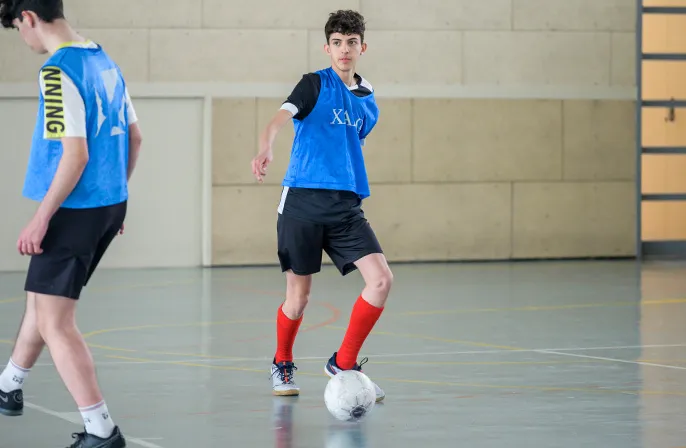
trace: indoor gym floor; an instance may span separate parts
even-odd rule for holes
[[[195,448],[216,447],[571,447],[672,448],[686,445],[686,264],[624,261],[570,261],[501,263],[394,265],[395,283],[386,311],[360,355],[371,358],[364,371],[386,390],[387,398],[362,425],[337,424],[323,406],[324,363],[341,342],[352,304],[363,284],[358,273],[342,279],[329,265],[315,279],[312,296],[295,349],[301,395],[298,399],[272,397],[268,370],[274,350],[275,313],[283,295],[284,279],[278,268],[135,270],[100,270],[83,296],[78,315],[79,326],[91,345],[101,385],[115,422],[121,426],[131,447]],[[0,418],[0,447],[67,447],[70,433],[83,429],[80,416],[45,352],[24,386],[27,407],[22,418]],[[23,309],[23,274],[0,274],[0,363],[6,363]]]

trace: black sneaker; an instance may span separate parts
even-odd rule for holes
[[[72,437],[77,440],[67,448],[122,448],[126,447],[126,442],[118,427],[115,427],[109,438],[103,439],[91,434],[85,432],[72,434]]]
[[[340,372],[343,371],[336,363],[337,353],[336,351],[329,360],[325,367],[324,371],[329,377],[333,377]],[[375,388],[376,398],[376,403],[383,401],[385,398],[385,391],[379,387],[376,383],[373,382]],[[360,363],[356,363],[351,370],[362,372],[361,366],[365,364],[369,360],[365,357]]]
[[[20,389],[7,393],[1,390],[0,391],[0,414],[8,416],[21,416],[23,413],[23,409],[24,405],[23,400],[23,393],[21,389]]]

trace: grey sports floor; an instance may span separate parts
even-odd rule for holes
[[[214,447],[619,447],[673,448],[686,445],[686,265],[675,263],[637,263],[631,260],[568,262],[394,265],[395,282],[388,308],[360,355],[370,357],[364,371],[387,391],[387,398],[362,425],[337,424],[323,405],[324,361],[337,349],[362,282],[357,273],[342,279],[329,265],[317,278],[295,351],[302,394],[299,398],[273,398],[270,390],[269,367],[274,352],[275,314],[283,295],[284,280],[278,268],[151,270],[100,270],[80,303],[79,325],[91,346],[109,409],[133,447],[195,448]],[[46,352],[30,375],[25,389],[27,408],[23,418],[0,418],[0,447],[64,447],[83,425]],[[0,363],[6,363],[23,309],[23,274],[0,274]]]

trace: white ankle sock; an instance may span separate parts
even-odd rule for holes
[[[105,401],[103,401],[95,405],[79,409],[85,424],[86,432],[101,438],[106,439],[112,435],[115,427],[114,423],[109,414]]]
[[[0,391],[9,392],[20,389],[23,387],[24,380],[26,379],[31,369],[25,369],[16,365],[11,359],[0,376]]]

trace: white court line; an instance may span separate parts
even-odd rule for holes
[[[498,349],[486,350],[464,351],[427,352],[415,353],[379,354],[363,355],[371,358],[388,357],[433,356],[471,354],[485,354],[508,353],[521,353],[546,351],[550,350],[559,351],[576,351],[599,350],[616,350],[625,349],[648,348],[686,347],[686,343],[678,344],[643,345],[625,346],[588,347],[558,348],[521,349]],[[329,359],[318,357],[299,357],[299,359]]]
[[[139,364],[143,365],[162,364],[193,363],[212,363],[220,361],[227,362],[234,362],[240,360],[226,359],[211,359],[198,357],[196,358],[169,360],[136,361],[132,360],[128,361],[95,361],[96,367],[110,365],[135,365]],[[32,367],[54,367],[54,363],[37,363]],[[249,361],[252,359],[242,359],[239,361]],[[270,360],[273,358],[263,358],[266,360]],[[263,360],[263,359],[254,359],[257,360]]]
[[[465,351],[427,352],[403,353],[397,353],[393,354],[387,353],[365,355],[366,357],[373,358],[411,357],[416,356],[441,356],[471,354],[487,354],[520,353],[564,352],[579,351],[606,350],[617,350],[651,348],[669,348],[686,347],[686,343],[679,344],[668,344],[646,345],[590,347],[524,349],[497,349],[487,350]],[[181,362],[206,363],[212,364],[217,363],[252,362],[267,362],[272,360],[271,357],[237,358],[230,359],[216,358],[203,358],[199,356],[198,357],[174,360],[136,361],[96,361],[97,366],[111,365],[162,364],[173,364]],[[305,360],[328,360],[330,356],[311,356],[307,357],[298,357],[298,359]],[[54,367],[53,363],[37,363],[33,367]],[[556,353],[561,355],[564,353]]]
[[[35,404],[24,401],[25,406],[48,415],[53,416],[65,421],[76,424],[84,424],[79,418],[75,417],[71,417],[65,413],[58,412]],[[128,444],[129,443],[136,444],[148,448],[163,448],[163,447],[141,439],[129,437],[125,435],[124,436]]]
[[[635,361],[612,358],[591,356],[572,353],[567,353],[558,351],[544,350],[540,350],[539,353],[553,354],[558,355],[574,357],[607,361],[611,362],[615,362],[631,364],[635,364],[649,366],[666,368],[680,370],[686,370],[686,367],[677,366],[652,363],[647,362]]]

